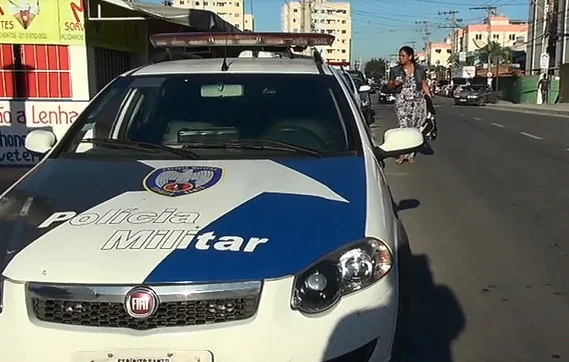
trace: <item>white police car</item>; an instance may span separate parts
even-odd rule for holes
[[[135,69],[115,79],[97,95],[61,140],[47,130],[32,131],[25,140],[28,150],[45,154],[44,159],[0,198],[0,228],[3,238],[2,309],[0,313],[0,350],[6,362],[93,362],[154,361],[170,362],[389,361],[397,318],[398,292],[398,224],[380,161],[415,149],[424,142],[420,132],[410,129],[387,130],[382,146],[375,147],[356,104],[338,75],[317,59],[283,58],[194,59],[159,63]],[[277,34],[247,33],[160,35],[152,39],[156,45],[218,47],[281,50],[287,45],[329,44],[334,38],[325,34]]]

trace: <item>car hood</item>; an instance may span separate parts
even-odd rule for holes
[[[212,282],[267,279],[292,275],[329,253],[364,236],[366,217],[366,181],[364,159],[357,157],[301,158],[282,160],[197,161],[145,161],[113,162],[71,159],[50,159],[37,167],[0,200],[0,232],[4,239],[0,251],[5,255],[3,275],[14,280],[49,282],[90,283],[145,283]]]

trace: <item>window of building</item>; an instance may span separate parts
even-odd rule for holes
[[[181,5],[185,5],[185,0],[180,0],[179,3]]]
[[[516,37],[515,34],[509,34],[509,40],[511,41],[515,41]]]
[[[72,98],[72,93],[69,52],[68,46],[56,45],[22,45],[0,44],[0,58],[2,62],[0,72],[0,97],[7,98]]]
[[[346,30],[342,30],[341,32],[342,34],[346,34]]]
[[[493,37],[491,38],[495,39],[499,39],[499,34],[493,34]]]
[[[482,35],[480,34],[475,34],[475,39],[477,40],[481,40],[482,39]]]
[[[327,53],[330,54],[334,53],[333,52],[333,49],[327,49]]]

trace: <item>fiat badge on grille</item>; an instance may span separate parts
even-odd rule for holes
[[[151,289],[147,287],[136,287],[128,292],[126,296],[124,305],[127,312],[132,318],[147,318],[153,315],[157,310],[159,306],[159,299],[157,294]]]

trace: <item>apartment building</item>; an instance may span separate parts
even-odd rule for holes
[[[251,14],[245,14],[244,19],[244,26],[243,30],[248,31],[254,31],[255,29],[255,19],[253,15]]]
[[[175,7],[206,10],[214,12],[227,22],[242,30],[246,30],[246,19],[249,19],[249,24],[253,24],[254,20],[252,15],[245,13],[245,0],[173,0],[173,6]]]
[[[490,41],[500,44],[503,47],[510,47],[514,50],[525,51],[528,32],[528,24],[524,21],[514,21],[503,15],[496,15],[485,20],[483,24],[472,24],[468,25],[463,29],[458,30],[455,34],[456,43],[455,46],[455,51],[470,53],[479,50],[488,44],[490,35]]]
[[[436,42],[430,43],[427,49],[427,56],[430,61],[430,64],[434,66],[440,66],[447,67],[451,64],[452,46],[451,39],[447,38],[442,42]]]
[[[351,8],[350,3],[346,2],[335,2],[323,0],[314,0],[309,2],[310,10],[305,12],[310,15],[310,19],[311,29],[303,30],[306,32],[314,32],[331,34],[335,36],[335,40],[332,46],[320,49],[325,59],[331,62],[351,62],[351,56],[352,31]],[[302,5],[300,1],[291,1],[282,6],[281,15],[282,20],[281,29],[285,32],[302,32],[302,22],[304,18],[302,15]]]

